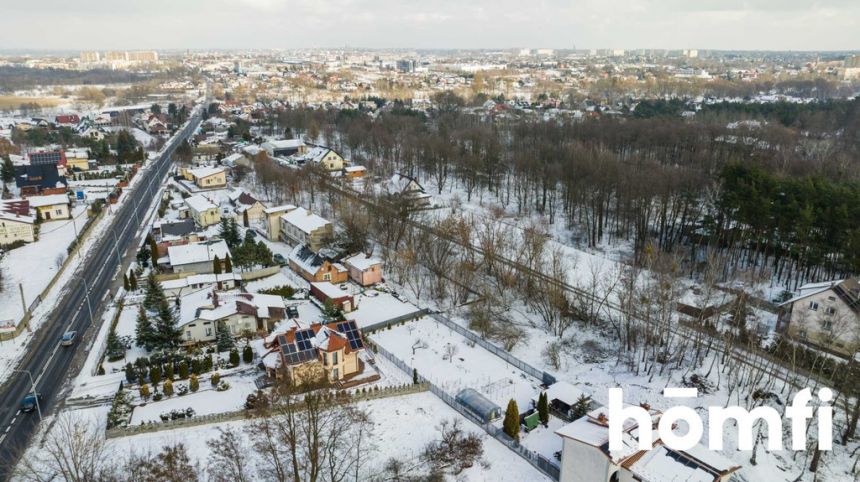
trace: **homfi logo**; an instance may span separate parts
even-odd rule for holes
[[[766,423],[768,436],[767,445],[768,450],[783,450],[782,417],[775,408],[763,406],[748,410],[738,406],[708,408],[708,449],[720,451],[723,447],[724,424],[733,418],[738,424],[738,449],[743,450],[753,450],[753,427],[760,418]],[[657,430],[660,440],[668,447],[677,450],[688,450],[700,443],[704,430],[703,420],[694,409],[686,406],[676,406],[665,411],[659,419]],[[646,407],[636,406],[624,406],[622,388],[609,388],[608,418],[609,450],[621,450],[625,448],[624,440],[625,424],[629,430],[632,425],[624,423],[631,419],[637,427],[653,427],[652,415]],[[796,393],[790,406],[785,409],[785,416],[791,420],[792,449],[798,451],[807,449],[807,421],[815,416],[813,407],[808,404],[813,398],[812,391],[808,387]],[[817,399],[822,403],[817,409],[817,441],[819,450],[832,450],[832,408],[829,404],[833,395],[831,389],[823,388],[818,391]],[[667,398],[697,398],[698,393],[696,388],[666,388],[663,396]],[[652,450],[654,430],[638,430],[638,450]],[[676,434],[673,429],[681,420],[687,424],[688,432],[682,435]]]

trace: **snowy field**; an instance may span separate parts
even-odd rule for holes
[[[537,482],[549,480],[527,462],[493,439],[429,392],[400,397],[382,399],[359,403],[359,407],[368,410],[374,423],[373,432],[369,439],[375,447],[373,461],[368,468],[368,474],[379,473],[386,460],[394,458],[408,463],[418,457],[424,446],[436,437],[439,422],[446,419],[459,419],[465,428],[481,435],[484,442],[484,457],[491,465],[486,469],[478,465],[464,471],[456,480],[467,482]],[[209,453],[206,441],[217,436],[217,427],[231,427],[240,429],[249,422],[237,421],[139,435],[108,440],[108,448],[115,454],[126,454],[132,451],[159,451],[162,446],[177,442],[184,443],[192,457],[204,466]]]
[[[423,317],[417,320],[380,331],[369,338],[406,363],[416,368],[419,374],[453,396],[464,388],[473,388],[494,402],[504,410],[509,400],[515,399],[522,412],[528,408],[531,400],[539,391],[540,382],[477,345],[473,346],[464,337],[429,317]]]

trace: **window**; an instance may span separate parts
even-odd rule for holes
[[[827,307],[825,311],[826,314],[829,315],[835,315],[836,311],[836,309],[832,307]]]
[[[335,367],[332,371],[332,378],[336,380],[339,379],[339,370],[336,368]]]
[[[824,330],[826,330],[831,331],[833,327],[832,321],[830,320],[825,320],[822,322],[822,326]]]
[[[206,331],[206,336],[211,336],[212,334],[212,329],[211,327],[207,327],[205,331]]]
[[[836,300],[835,296],[829,296],[828,299],[830,301],[834,301]]]
[[[337,364],[338,362],[338,354],[339,353],[335,352],[333,354],[332,352],[332,357],[333,361],[332,364]]]
[[[331,274],[329,273],[325,273],[323,276],[323,280],[326,281],[330,281],[331,279]]]
[[[328,361],[329,357],[328,354],[324,354],[323,357],[323,362],[324,366],[326,366],[328,365]]]
[[[806,330],[799,330],[798,333],[799,338],[804,339],[807,337]]]
[[[186,337],[187,339],[191,339],[191,331],[186,331]]]
[[[810,301],[809,305],[809,309],[817,312],[819,305],[818,303],[814,301]]]

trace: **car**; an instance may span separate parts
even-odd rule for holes
[[[253,238],[255,238],[257,237],[257,233],[255,230],[251,229],[250,229],[246,231],[246,236]]]
[[[274,254],[273,259],[274,262],[282,266],[286,265],[288,263],[287,262],[283,255],[279,254]]]
[[[61,345],[65,346],[69,346],[73,345],[76,339],[76,335],[77,335],[76,331],[67,331],[62,337],[61,341]]]
[[[37,408],[37,402],[41,403],[43,399],[42,395],[39,393],[29,392],[24,398],[21,403],[21,410],[24,412],[31,412]]]

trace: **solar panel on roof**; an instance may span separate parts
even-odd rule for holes
[[[299,350],[307,350],[312,348],[311,338],[315,335],[312,329],[307,329],[296,332],[296,344]]]

